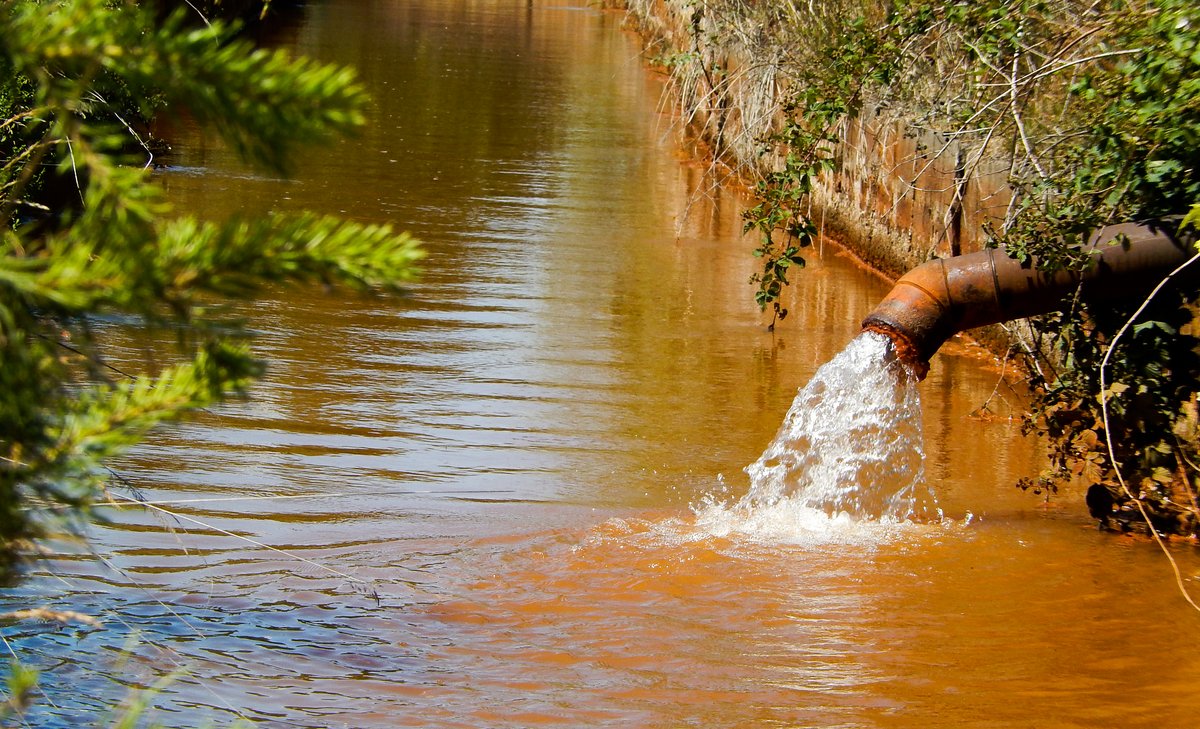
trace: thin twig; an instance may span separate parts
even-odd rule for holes
[[[374,586],[372,582],[320,563],[297,554],[268,544],[264,542],[233,532],[185,515],[165,509],[150,502],[144,502],[118,495],[114,495],[117,499],[144,506],[150,509],[242,541],[257,547],[271,551],[335,575],[354,583],[363,585],[374,591]]]
[[[1148,306],[1152,300],[1168,283],[1173,277],[1200,258],[1200,252],[1198,252],[1162,279],[1125,323],[1112,340],[1102,360],[1099,373],[1100,387],[1100,401],[1109,459],[1122,489],[1126,496],[1135,503],[1151,534],[1170,564],[1178,589],[1186,601],[1200,613],[1200,607],[1189,594],[1184,584],[1178,565],[1151,520],[1142,501],[1134,497],[1122,474],[1116,459],[1109,422],[1107,403],[1106,369],[1118,342]]]
[[[79,177],[78,170],[70,137],[68,136],[63,138],[66,144],[70,161],[73,177],[82,206],[86,207],[86,202]]]

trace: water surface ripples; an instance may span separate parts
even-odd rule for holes
[[[736,528],[691,511],[705,499],[737,501],[751,489],[742,471],[771,441],[800,386],[844,347],[887,286],[826,247],[796,279],[786,324],[768,335],[746,282],[757,264],[740,234],[742,201],[702,165],[683,164],[659,103],[662,80],[645,72],[638,46],[617,14],[551,1],[331,0],[313,4],[269,41],[358,67],[375,100],[362,137],[306,152],[294,179],[279,181],[241,168],[225,151],[184,124],[159,179],[179,208],[209,217],[309,208],[412,230],[430,250],[423,277],[398,299],[284,288],[230,312],[250,320],[269,373],[250,396],[160,431],[116,468],[129,483],[114,490],[167,508],[103,508],[89,548],[63,543],[40,575],[5,595],[8,606],[48,605],[96,615],[104,626],[19,623],[2,629],[15,654],[41,669],[44,698],[26,719],[29,727],[104,725],[103,713],[136,689],[181,671],[153,701],[153,719],[172,727],[248,717],[270,727],[791,726],[837,727],[1150,726],[1127,713],[1129,695],[1173,696],[1156,707],[1156,726],[1186,726],[1200,667],[1188,648],[1199,636],[1176,605],[1156,558],[1136,545],[1104,545],[1077,509],[1033,502],[1010,487],[1017,477],[1037,472],[1037,444],[1019,440],[1015,423],[967,418],[996,389],[997,373],[951,351],[939,357],[921,390],[926,479],[950,521],[900,525],[834,517],[812,508]],[[120,367],[169,362],[176,332],[146,332],[114,317],[96,324]],[[1179,639],[1151,656],[1128,652],[1156,623],[1114,619],[1111,605],[1178,625]]]

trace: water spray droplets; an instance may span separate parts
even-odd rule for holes
[[[775,514],[792,520],[802,513],[830,523],[848,520],[885,522],[924,521],[939,517],[936,500],[924,482],[924,457],[920,400],[915,376],[893,355],[890,339],[874,332],[863,332],[832,360],[821,367],[796,397],[776,437],[756,462],[746,468],[752,485],[740,502],[727,506],[710,499],[697,508],[698,522],[713,527],[730,519],[741,522],[738,532]]]

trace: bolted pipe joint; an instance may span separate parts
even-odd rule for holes
[[[935,259],[919,265],[900,278],[887,296],[863,322],[863,328],[884,333],[896,342],[898,355],[913,366],[923,380],[931,357],[951,336],[963,330],[1061,310],[1077,295],[1090,302],[1144,296],[1166,275],[1194,255],[1194,237],[1177,235],[1178,220],[1108,226],[1093,235],[1085,247],[1093,251],[1093,260],[1084,271],[1039,272],[1035,262],[1020,263],[998,248],[946,259]]]

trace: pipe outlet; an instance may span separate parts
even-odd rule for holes
[[[952,258],[931,260],[906,273],[863,323],[863,328],[884,332],[897,342],[898,353],[916,366],[922,379],[932,356],[952,335],[964,330],[1064,309],[1077,294],[1086,301],[1116,300],[1144,296],[1171,271],[1193,256],[1195,237],[1177,235],[1178,219],[1138,224],[1121,224],[1100,229],[1085,246],[1092,251],[1093,262],[1083,271],[1041,272],[1034,262],[1021,263],[995,248]]]

